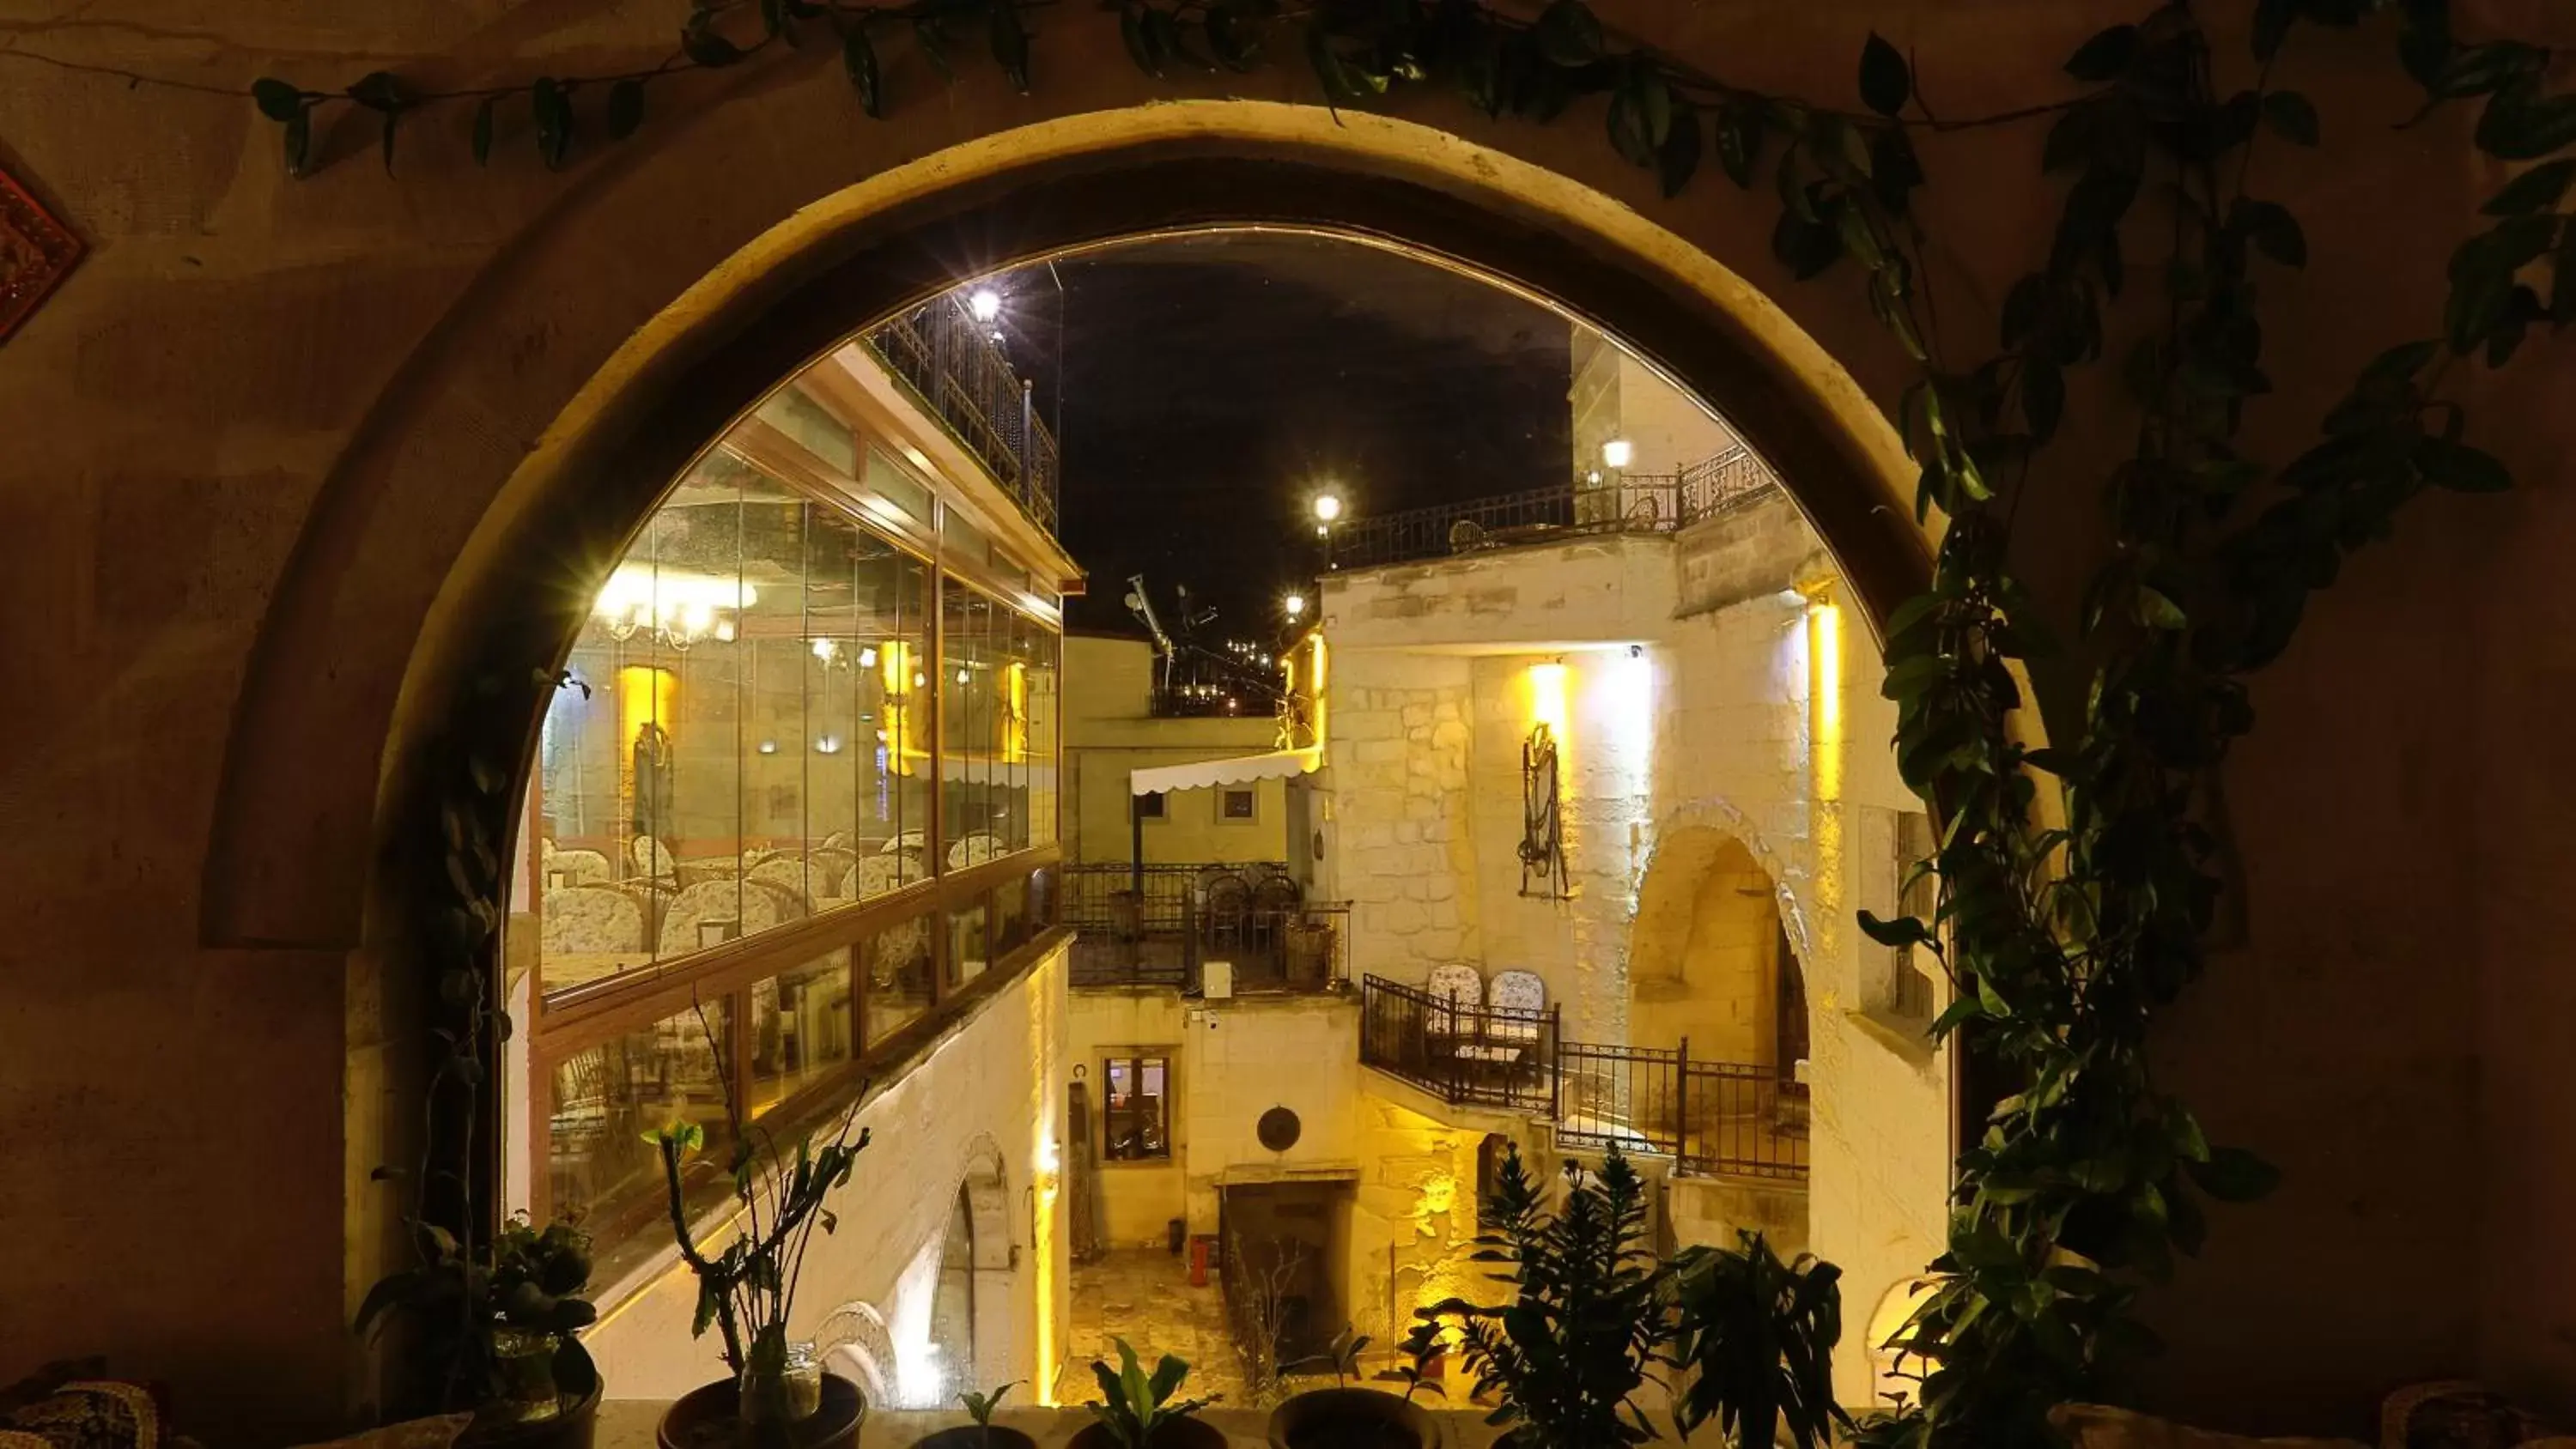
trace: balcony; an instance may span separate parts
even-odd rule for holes
[[[1131,865],[1113,864],[1070,865],[1062,868],[1064,922],[1079,932],[1071,959],[1071,982],[1075,987],[1158,986],[1198,995],[1205,987],[1207,962],[1230,962],[1234,994],[1331,991],[1347,982],[1348,902],[1306,902],[1283,862]]]
[[[1056,440],[1036,414],[1030,390],[985,325],[977,322],[956,296],[944,296],[886,323],[864,336],[865,345],[914,396],[928,414],[938,419],[986,468],[1032,522],[1052,536],[1057,532],[1059,466]]]
[[[1549,1121],[1560,1149],[1595,1151],[1615,1146],[1628,1153],[1668,1156],[1685,1175],[1754,1177],[1803,1184],[1808,1176],[1807,1088],[1769,1066],[1692,1058],[1686,1040],[1671,1050],[1564,1041],[1559,1007],[1522,1011],[1454,1002],[1371,974],[1362,984],[1361,1063],[1452,1105],[1513,1112]]]
[[[1523,545],[1555,543],[1595,534],[1666,534],[1752,504],[1778,490],[1777,478],[1750,452],[1738,446],[1667,475],[1625,474],[1596,482],[1587,477],[1551,487],[1354,520],[1333,539],[1331,562],[1338,569],[1369,568]]]

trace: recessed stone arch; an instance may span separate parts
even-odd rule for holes
[[[1629,935],[1630,1044],[1667,1050],[1687,1043],[1691,1056],[1792,1070],[1808,1037],[1802,934],[1793,939],[1789,930],[1798,903],[1780,879],[1777,863],[1765,861],[1743,833],[1694,819],[1661,826],[1642,877]]]

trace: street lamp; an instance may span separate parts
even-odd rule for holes
[[[1293,621],[1302,618],[1306,605],[1306,598],[1300,593],[1291,592],[1285,596],[1282,602],[1283,611],[1288,619]]]
[[[1320,524],[1328,527],[1340,519],[1344,510],[1344,503],[1338,493],[1328,490],[1315,495],[1312,505],[1313,514]]]
[[[979,288],[969,296],[969,312],[978,322],[990,323],[997,319],[1002,309],[1002,298],[997,291],[989,287]]]

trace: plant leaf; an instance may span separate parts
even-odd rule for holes
[[[1900,114],[1912,94],[1913,82],[1909,65],[1902,54],[1873,30],[1865,43],[1859,66],[1859,92],[1864,104],[1879,115],[1892,118]]]
[[[639,78],[627,77],[614,82],[610,90],[607,105],[606,120],[608,133],[613,140],[623,140],[632,135],[641,125],[645,108],[644,82]]]

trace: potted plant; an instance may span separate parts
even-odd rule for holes
[[[574,1333],[594,1320],[596,1312],[583,1296],[590,1270],[588,1236],[567,1220],[537,1230],[523,1215],[512,1219],[490,1242],[469,1249],[444,1228],[413,1220],[420,1266],[390,1275],[372,1286],[355,1319],[357,1332],[369,1335],[402,1318],[447,1369],[437,1402],[477,1416],[461,1443],[517,1449],[586,1449],[592,1442],[601,1387],[594,1364]]]
[[[814,1231],[833,1232],[838,1220],[824,1205],[829,1194],[849,1183],[857,1154],[869,1143],[866,1130],[851,1136],[866,1087],[863,1083],[830,1134],[798,1139],[791,1158],[767,1130],[745,1124],[729,1091],[726,1099],[732,1139],[729,1176],[742,1227],[724,1248],[711,1254],[696,1240],[684,1194],[683,1157],[705,1148],[705,1130],[695,1123],[666,1127],[654,1136],[664,1167],[667,1203],[681,1257],[697,1278],[699,1293],[692,1333],[702,1335],[711,1323],[720,1330],[729,1377],[689,1392],[667,1409],[658,1427],[661,1449],[725,1449],[742,1443],[766,1449],[854,1449],[868,1405],[857,1383],[822,1370],[810,1345],[789,1339],[799,1274]],[[716,1079],[730,1080],[720,1056]]]
[[[967,1391],[957,1395],[958,1401],[973,1422],[971,1426],[958,1426],[938,1431],[916,1442],[914,1449],[1036,1449],[1035,1442],[1030,1436],[1015,1429],[993,1427],[991,1420],[1006,1395],[1020,1381],[1013,1381],[986,1393]]]
[[[1122,1364],[1114,1370],[1098,1359],[1090,1365],[1103,1391],[1103,1400],[1087,1405],[1096,1422],[1075,1434],[1066,1449],[1224,1449],[1225,1436],[1194,1417],[1210,1400],[1172,1400],[1189,1370],[1186,1363],[1173,1355],[1163,1355],[1150,1377],[1143,1372],[1134,1350],[1123,1338],[1114,1340]]]
[[[1488,1216],[1498,1227],[1478,1237],[1479,1259],[1509,1265],[1491,1276],[1516,1288],[1512,1303],[1487,1308],[1456,1297],[1417,1311],[1420,1319],[1454,1327],[1477,1394],[1498,1392],[1502,1401],[1486,1422],[1513,1426],[1502,1442],[1516,1449],[1599,1449],[1656,1438],[1631,1396],[1646,1380],[1668,1325],[1663,1268],[1644,1247],[1645,1185],[1614,1145],[1596,1173],[1568,1163],[1565,1202],[1548,1212],[1514,1148],[1503,1161]]]
[[[1669,1363],[1686,1371],[1689,1379],[1674,1403],[1675,1425],[1684,1436],[1714,1417],[1727,1440],[1744,1444],[1774,1445],[1782,1428],[1797,1449],[1823,1449],[1852,1424],[1832,1395],[1832,1353],[1841,1333],[1838,1268],[1806,1254],[1784,1265],[1759,1232],[1740,1232],[1740,1248],[1692,1247],[1677,1255],[1671,1270],[1672,1296],[1678,1311]]]
[[[1419,1321],[1404,1345],[1412,1361],[1401,1371],[1407,1385],[1401,1396],[1359,1385],[1359,1357],[1371,1340],[1348,1327],[1334,1339],[1327,1354],[1303,1362],[1327,1362],[1335,1375],[1335,1387],[1311,1390],[1292,1396],[1274,1411],[1267,1430],[1272,1449],[1427,1449],[1438,1441],[1432,1418],[1411,1402],[1412,1393],[1427,1385],[1427,1365],[1439,1353],[1439,1322]]]

